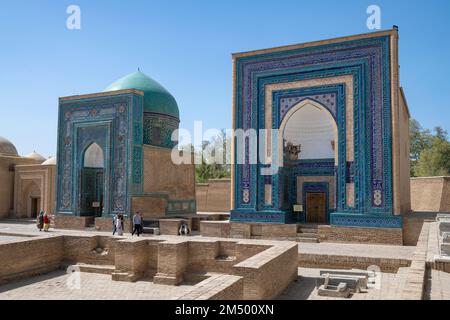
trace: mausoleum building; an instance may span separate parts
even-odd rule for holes
[[[286,224],[292,222],[326,224],[336,227],[368,228],[397,230],[401,234],[402,214],[410,213],[409,147],[409,113],[406,100],[399,79],[398,44],[398,29],[392,30],[262,50],[233,54],[234,101],[233,112],[233,127],[244,132],[244,139],[237,139],[233,148],[234,155],[231,222]],[[278,137],[267,134],[251,145],[249,135],[245,133],[251,130],[272,129],[278,130]],[[257,163],[251,163],[250,159],[256,147],[258,157]],[[238,157],[243,151],[245,155],[244,163],[238,163]]]

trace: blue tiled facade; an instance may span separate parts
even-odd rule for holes
[[[320,161],[310,163],[302,162],[292,165],[287,164],[271,177],[261,175],[261,164],[235,164],[234,207],[231,213],[231,221],[285,223],[293,220],[292,208],[294,179],[295,175],[305,175],[336,176],[336,196],[336,205],[335,212],[329,207],[329,222],[333,225],[356,227],[397,228],[402,226],[401,218],[393,214],[392,146],[391,119],[391,35],[386,35],[360,39],[265,53],[243,55],[235,58],[235,129],[265,129],[265,116],[266,86],[297,81],[349,76],[353,78],[353,128],[346,128],[346,111],[345,83],[294,89],[274,91],[272,98],[272,129],[278,129],[284,116],[290,109],[303,100],[308,99],[319,103],[332,114],[338,129],[339,152],[336,166]],[[354,139],[354,161],[346,160],[346,130],[352,130]],[[354,183],[354,205],[347,207],[346,194],[346,183]],[[268,182],[272,185],[272,202],[268,205],[264,202],[264,187]],[[288,204],[282,191],[291,189]],[[273,156],[277,156],[277,148],[272,148]]]

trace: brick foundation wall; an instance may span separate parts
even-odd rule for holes
[[[403,245],[403,236],[402,229],[398,228],[391,228],[393,229],[385,228],[384,229],[378,228],[361,228],[345,227],[323,226],[319,226],[318,233],[320,242],[364,243],[369,244],[378,244]]]
[[[111,232],[112,234],[113,226],[112,221],[112,217],[104,218],[103,218],[97,217],[99,218],[95,218],[95,226],[96,230],[104,232]],[[124,217],[124,232],[132,233],[132,226],[130,218]]]
[[[58,236],[46,238],[33,238],[2,244],[0,247],[0,272],[0,284],[49,272],[59,268],[63,259],[63,237]]]
[[[64,238],[64,260],[69,263],[82,263],[100,265],[114,265],[116,248],[116,243],[120,238],[107,237],[103,236],[72,236],[66,235]],[[97,249],[102,249],[102,252],[97,252]]]
[[[55,224],[55,228],[60,229],[61,229],[84,230],[88,225],[94,224],[94,218],[92,217],[84,217],[65,215],[56,215],[54,219]]]
[[[200,232],[202,236],[207,237],[212,237],[229,238],[230,236],[230,223],[227,221],[201,221],[200,224]]]
[[[296,243],[289,242],[285,244],[279,244],[249,258],[233,267],[233,273],[244,278],[244,300],[258,300],[273,299],[277,297],[291,282],[297,278],[298,270],[297,260],[298,254],[298,247]]]
[[[160,234],[163,235],[178,235],[178,233],[182,223],[186,223],[190,222],[186,219],[160,219],[159,222]]]
[[[157,272],[153,280],[154,284],[176,285],[183,281],[183,277],[188,265],[188,242],[184,241],[168,241],[158,244],[158,257]]]
[[[211,275],[206,279],[195,285],[193,289],[186,294],[180,297],[179,300],[243,300],[243,286],[244,282],[242,278],[238,276],[228,275],[218,274],[220,275]]]
[[[435,221],[437,213],[412,213],[410,214],[404,215],[403,220],[403,237],[404,245],[409,246],[416,246],[423,226],[424,222],[428,222]]]

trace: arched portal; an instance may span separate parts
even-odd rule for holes
[[[320,104],[312,100],[306,99],[290,109],[284,118],[280,126],[279,149],[279,157],[283,164],[283,201],[286,208],[293,210],[294,206],[299,212],[299,220],[311,223],[329,223],[329,213],[336,208],[336,167],[338,163],[338,130],[336,121],[330,111]]]
[[[94,142],[85,149],[82,159],[83,159],[83,164],[81,170],[81,181],[80,185],[81,189],[80,196],[81,194],[80,214],[86,216],[101,216],[103,209],[104,181],[104,175],[105,161],[103,149],[98,144]]]
[[[41,189],[35,181],[31,181],[25,189],[23,193],[22,203],[26,205],[26,213],[28,218],[36,218],[39,212],[43,210],[41,198],[42,194]]]

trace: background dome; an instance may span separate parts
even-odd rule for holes
[[[5,138],[0,136],[0,154],[8,155],[13,156],[18,156],[18,153],[16,148],[9,140]]]
[[[50,157],[50,158],[46,160],[46,161],[41,164],[43,165],[56,165],[56,157]]]
[[[144,92],[144,111],[168,115],[172,116],[179,119],[179,110],[175,99],[163,86],[143,73],[138,71],[122,78],[113,83],[104,90],[105,92],[110,91],[114,91],[128,89],[136,89]]]
[[[37,161],[44,162],[46,160],[43,156],[39,154],[34,151],[31,153],[24,157],[27,158],[29,158]]]

